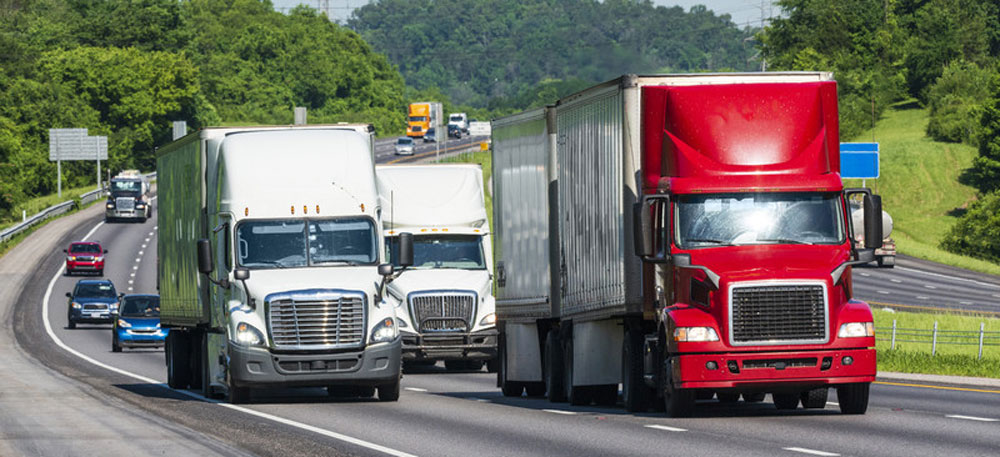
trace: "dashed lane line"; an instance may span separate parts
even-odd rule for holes
[[[956,419],[976,421],[985,422],[996,422],[1000,421],[1000,419],[992,418],[987,418],[971,416],[959,415],[947,415],[944,417]]]
[[[646,425],[643,427],[647,428],[660,430],[674,432],[683,432],[687,431],[687,429],[656,424],[651,425]]]
[[[806,448],[796,447],[788,447],[782,449],[789,451],[803,453],[813,455],[828,457],[835,457],[840,455],[840,454],[823,451],[810,449]]]

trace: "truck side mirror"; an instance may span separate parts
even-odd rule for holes
[[[244,281],[250,278],[250,274],[249,269],[245,267],[237,267],[233,273],[235,280]]]
[[[65,294],[67,298],[72,298],[72,294],[70,292],[66,292],[66,294]]]
[[[66,249],[61,250],[65,253],[68,253],[68,250]]]
[[[394,271],[392,264],[388,263],[378,265],[378,274],[384,277],[392,275]]]
[[[652,235],[652,219],[650,213],[652,207],[649,199],[633,205],[634,221],[633,227],[634,231],[634,244],[635,254],[642,258],[651,257],[654,253],[654,249]]]
[[[107,249],[103,249],[103,253],[106,254],[108,253],[108,250]]]
[[[865,221],[864,227],[865,235],[865,249],[878,249],[882,247],[883,243],[882,211],[881,196],[865,194],[863,202],[864,217]]]
[[[412,266],[414,261],[413,242],[413,237],[412,233],[404,232],[399,234],[399,260],[398,264],[404,267]]]
[[[210,241],[207,239],[199,239],[197,242],[197,251],[199,272],[206,275],[212,273],[214,270],[214,266],[212,257],[212,253]]]

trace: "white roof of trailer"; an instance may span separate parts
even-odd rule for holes
[[[469,227],[486,228],[487,216],[484,203],[482,170],[478,165],[466,164],[449,164],[445,165],[381,165],[376,168],[378,180],[379,195],[381,200],[383,225],[386,229],[406,227]]]

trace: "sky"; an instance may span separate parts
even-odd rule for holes
[[[760,25],[762,7],[764,11],[764,17],[778,14],[778,8],[772,5],[775,0],[653,0],[653,4],[668,6],[680,6],[687,10],[693,5],[703,4],[718,15],[729,13],[734,23],[741,27],[748,25]],[[348,18],[353,9],[367,4],[369,0],[325,0],[330,9],[329,14],[332,19],[343,22]],[[301,3],[318,9],[323,4],[324,0],[272,0],[276,9],[284,11]]]

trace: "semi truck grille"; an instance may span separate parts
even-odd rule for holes
[[[116,199],[116,209],[126,211],[134,210],[135,204],[135,199],[131,197],[120,197]]]
[[[825,284],[769,284],[761,285],[733,286],[731,291],[730,310],[730,334],[732,345],[770,344],[813,344],[828,342],[828,310]]]
[[[268,300],[270,333],[274,348],[279,349],[328,349],[361,346],[364,341],[366,317],[363,294],[348,294],[328,296],[298,296],[291,294]]]
[[[476,294],[470,293],[448,293],[444,294],[435,293],[431,294],[411,295],[410,304],[413,317],[419,332],[467,332],[471,330],[475,307]]]

